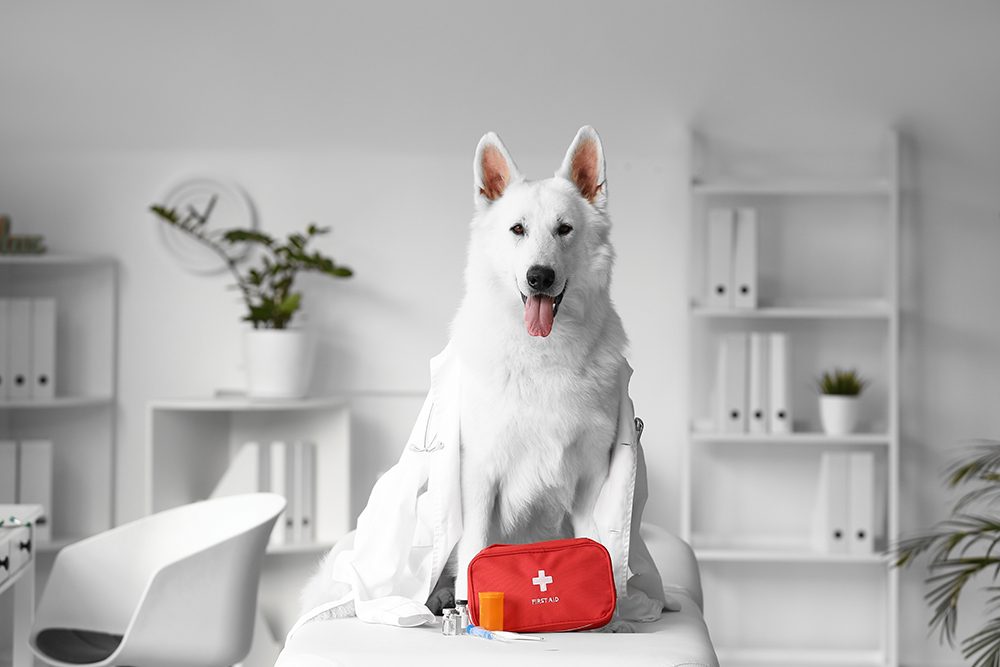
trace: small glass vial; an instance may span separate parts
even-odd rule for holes
[[[453,608],[448,608],[443,610],[442,634],[446,636],[454,636],[458,634],[458,612]]]
[[[465,634],[470,621],[467,600],[456,600],[456,609],[458,617],[458,630],[457,634],[461,635]]]

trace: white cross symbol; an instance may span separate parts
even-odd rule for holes
[[[547,585],[553,583],[553,579],[552,576],[546,576],[544,570],[538,570],[538,576],[532,579],[532,584],[540,586],[540,592],[547,592]]]

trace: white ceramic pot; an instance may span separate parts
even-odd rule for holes
[[[859,408],[859,396],[829,395],[820,395],[820,414],[823,431],[829,435],[845,435],[853,432],[857,424]]]
[[[244,333],[244,353],[248,384],[247,389],[248,396],[259,398],[299,398],[306,395],[311,378],[314,358],[314,346],[312,337],[307,329],[249,329]]]

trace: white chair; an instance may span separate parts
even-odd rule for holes
[[[207,500],[160,512],[110,530],[60,550],[38,607],[28,642],[38,659],[55,667],[129,665],[140,667],[221,667],[240,662],[249,650],[253,632],[259,579],[265,549],[276,518],[285,507],[285,499],[278,494],[254,493]]]

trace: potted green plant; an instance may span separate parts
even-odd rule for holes
[[[310,224],[303,233],[291,233],[283,243],[263,232],[251,229],[209,230],[206,224],[213,206],[213,200],[202,214],[192,208],[183,216],[173,209],[155,203],[149,208],[159,219],[195,239],[214,252],[222,259],[235,280],[247,310],[243,319],[253,325],[244,338],[249,395],[259,397],[298,397],[304,395],[308,387],[313,345],[307,330],[289,326],[301,306],[301,293],[293,289],[298,272],[314,272],[336,278],[345,278],[352,275],[352,271],[317,251],[309,251],[309,245],[315,238],[329,233],[330,229]],[[236,259],[249,244],[256,262],[244,266]]]
[[[939,629],[941,642],[955,647],[959,601],[966,586],[982,574],[986,574],[985,589],[990,594],[986,606],[987,621],[978,631],[962,640],[962,654],[965,659],[975,659],[974,667],[1000,666],[1000,587],[996,586],[1000,557],[997,547],[1000,542],[1000,514],[996,504],[1000,497],[1000,442],[983,440],[972,444],[947,471],[947,484],[953,488],[964,487],[969,490],[955,503],[950,517],[938,523],[926,533],[902,540],[894,550],[895,567],[908,566],[925,553],[930,557],[928,584],[930,589],[925,598],[934,612],[929,627]]]
[[[818,382],[820,393],[820,414],[823,431],[829,435],[843,435],[853,432],[857,424],[859,408],[859,397],[868,382],[859,376],[855,370],[843,370],[839,369],[823,373]]]

